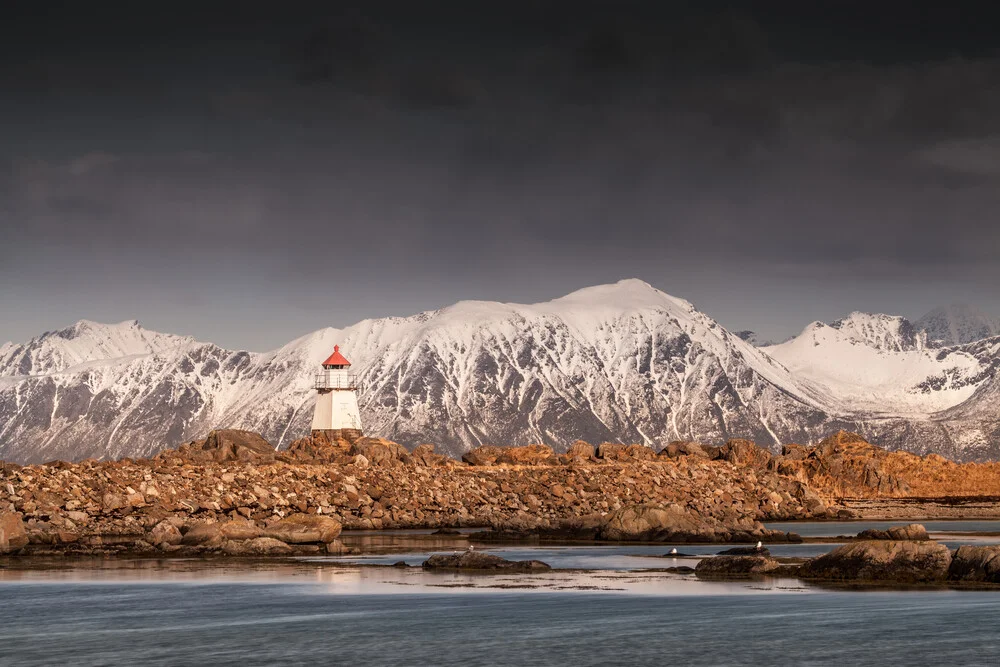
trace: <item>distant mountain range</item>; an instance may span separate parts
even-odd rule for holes
[[[810,323],[799,336],[778,345],[755,346],[751,332],[732,333],[686,302],[636,280],[588,288],[546,303],[525,305],[470,301],[408,317],[366,320],[345,329],[322,329],[265,354],[234,351],[184,337],[147,331],[134,321],[111,325],[84,321],[23,343],[0,346],[0,459],[22,462],[147,455],[202,435],[215,426],[254,429],[281,447],[308,433],[313,403],[312,372],[338,343],[361,377],[360,407],[367,431],[411,446],[431,441],[453,456],[481,444],[548,443],[560,448],[574,440],[644,442],[658,447],[678,438],[713,443],[740,436],[774,447],[790,442],[809,443],[839,428],[855,430],[882,446],[967,460],[1000,459],[1000,338],[996,322],[966,306],[937,309],[914,323],[897,316],[856,313],[834,323]]]

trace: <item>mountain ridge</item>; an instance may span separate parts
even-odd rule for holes
[[[20,461],[149,455],[222,426],[257,430],[280,446],[308,432],[313,394],[311,379],[314,368],[339,343],[358,371],[362,385],[359,400],[367,431],[413,446],[431,440],[455,455],[480,444],[528,444],[537,440],[560,448],[576,439],[640,442],[660,446],[677,439],[715,442],[742,436],[776,447],[792,441],[812,442],[839,428],[856,429],[883,446],[938,452],[958,458],[994,457],[989,414],[946,413],[970,399],[995,376],[998,345],[980,343],[933,350],[905,318],[854,313],[830,325],[808,326],[800,336],[778,346],[754,347],[693,306],[637,279],[581,289],[551,301],[532,304],[467,301],[405,317],[367,319],[345,328],[325,328],[304,335],[272,351],[260,353],[226,349],[185,336],[146,331],[135,320],[107,326],[87,321],[0,349],[0,459]],[[818,354],[843,350],[863,351],[862,360],[888,370],[862,385],[861,399],[845,399],[843,381]],[[907,385],[890,395],[889,410],[875,410],[873,400],[901,377]],[[979,435],[966,441],[955,437],[963,420],[972,420]]]

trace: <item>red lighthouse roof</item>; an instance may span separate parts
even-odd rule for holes
[[[333,354],[322,363],[322,366],[326,367],[337,366],[342,366],[344,367],[352,365],[340,352],[339,345],[335,345]]]

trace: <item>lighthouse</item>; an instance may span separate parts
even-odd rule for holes
[[[340,353],[340,346],[336,345],[333,353],[322,364],[322,371],[315,375],[314,387],[318,393],[312,425],[312,437],[332,440],[343,439],[352,442],[362,436],[362,428],[357,399],[357,375],[350,372],[351,363]]]

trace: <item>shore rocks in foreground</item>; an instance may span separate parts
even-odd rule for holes
[[[907,541],[871,540],[857,542],[841,546],[829,553],[805,563],[799,570],[799,576],[804,579],[843,581],[908,583],[933,583],[947,581],[952,560],[952,556],[948,548],[939,543],[930,541]]]
[[[498,556],[476,551],[466,551],[458,554],[434,554],[423,563],[422,567],[427,570],[493,572],[541,572],[551,570],[550,565],[537,560],[511,561]]]

